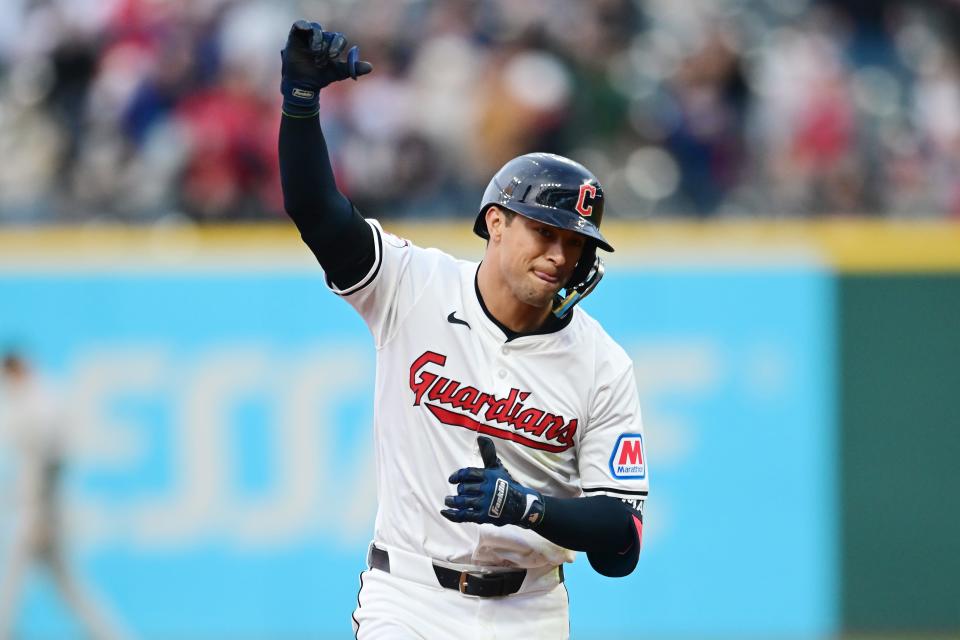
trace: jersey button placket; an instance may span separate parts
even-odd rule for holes
[[[507,376],[507,371],[505,367],[504,358],[508,355],[509,351],[508,347],[504,345],[500,349],[500,358],[498,358],[500,367],[498,371],[497,370],[497,375],[500,380],[504,380]]]
[[[503,393],[508,387],[505,382],[508,376],[507,356],[510,351],[509,347],[505,345],[501,345],[497,350],[494,360],[494,374],[495,378],[494,385],[498,394]]]

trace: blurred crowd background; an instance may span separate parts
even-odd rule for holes
[[[735,216],[800,217],[835,215],[960,218],[960,4],[954,0],[847,1],[777,0],[400,0],[284,1],[248,0],[4,0],[0,20],[0,224],[283,220],[276,152],[280,50],[293,19],[306,17],[347,33],[376,68],[371,76],[323,90],[322,117],[341,187],[366,215],[379,217],[472,216],[485,183],[503,161],[535,149],[571,155],[595,171],[606,186],[611,217]]]

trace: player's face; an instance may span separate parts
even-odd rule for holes
[[[552,304],[554,296],[568,280],[579,259],[584,247],[584,237],[574,232],[557,228],[516,214],[510,222],[502,227],[499,262],[503,277],[516,299],[525,304],[541,308]]]

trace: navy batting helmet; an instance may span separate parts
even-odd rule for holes
[[[512,159],[496,173],[485,190],[479,213],[474,224],[474,232],[482,238],[490,239],[484,216],[490,206],[496,205],[537,221],[584,235],[588,238],[588,249],[600,248],[610,252],[614,250],[601,234],[599,228],[604,208],[604,196],[602,188],[596,177],[579,163],[559,155],[543,153],[531,153]]]

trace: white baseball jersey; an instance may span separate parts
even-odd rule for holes
[[[533,568],[573,561],[574,553],[520,527],[453,523],[440,516],[445,496],[457,493],[447,477],[460,467],[483,467],[476,443],[477,432],[493,437],[505,468],[520,483],[550,496],[564,498],[604,494],[637,501],[646,498],[648,484],[643,429],[631,359],[582,308],[576,308],[571,322],[556,332],[521,336],[509,341],[482,306],[475,283],[478,263],[458,260],[436,249],[423,249],[383,231],[372,219],[377,254],[371,271],[357,284],[343,290],[327,283],[362,315],[374,338],[377,350],[374,434],[379,503],[374,538],[379,543],[448,562],[469,565]]]

